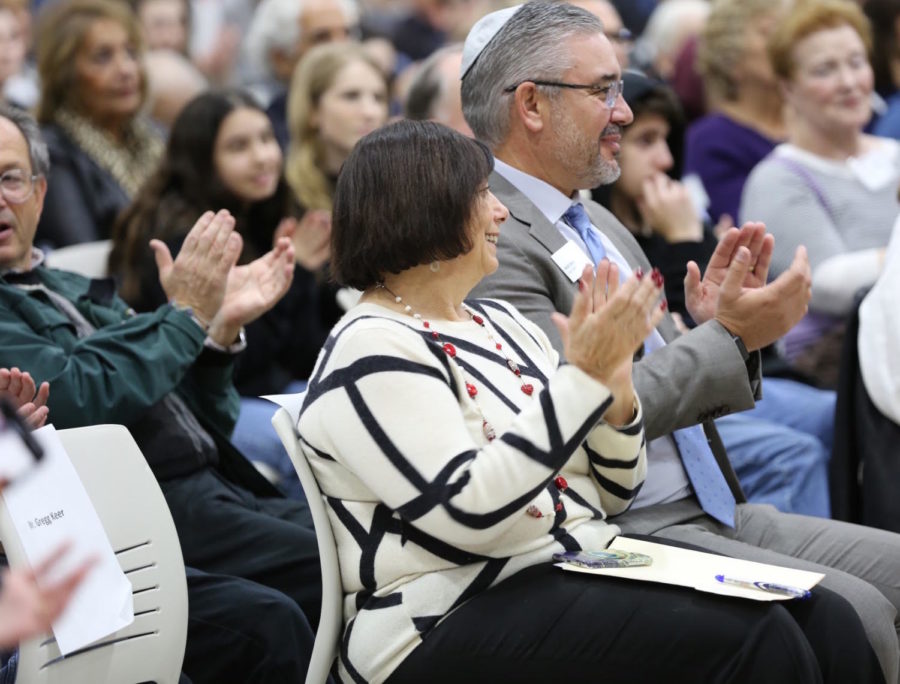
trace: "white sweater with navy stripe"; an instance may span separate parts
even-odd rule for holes
[[[528,397],[485,331],[475,321],[431,323],[442,337],[438,342],[417,320],[374,304],[359,304],[340,321],[326,342],[313,374],[299,419],[299,432],[326,502],[338,547],[344,593],[344,628],[339,657],[340,677],[347,682],[383,681],[447,614],[473,596],[525,567],[548,562],[555,551],[605,548],[619,531],[603,519],[626,509],[644,480],[646,464],[641,412],[630,425],[616,429],[601,420],[613,399],[608,388],[572,365],[558,366],[558,357],[543,332],[508,305],[491,300],[470,301],[535,391]],[[489,442],[483,434],[483,415],[495,429],[497,438]],[[445,341],[454,345],[457,355],[452,360],[440,348]],[[553,483],[560,473],[569,486],[563,493]],[[525,512],[532,504],[545,515],[539,518]],[[466,390],[467,381],[479,390],[474,400]]]

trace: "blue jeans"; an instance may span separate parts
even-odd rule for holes
[[[783,379],[766,379],[764,383],[764,398],[752,410],[718,419],[716,424],[732,464],[749,501],[756,503],[770,503],[783,512],[830,517],[830,502],[828,484],[828,467],[833,439],[833,424],[835,393]]]
[[[252,397],[241,397],[241,410],[231,440],[234,445],[251,461],[264,463],[274,470],[278,478],[276,485],[290,498],[305,500],[301,485],[291,461],[270,421],[279,407],[268,400]],[[299,393],[306,389],[306,381],[293,381],[281,393]]]

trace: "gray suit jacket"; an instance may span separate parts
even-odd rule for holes
[[[647,440],[664,436],[679,428],[702,423],[719,464],[739,502],[746,500],[711,419],[752,407],[760,391],[759,354],[752,354],[748,368],[729,333],[718,322],[710,321],[683,335],[679,334],[671,317],[667,314],[657,328],[668,344],[635,364],[634,377],[635,387],[643,406]],[[562,342],[550,315],[555,311],[569,314],[577,287],[551,259],[551,255],[566,244],[566,240],[532,202],[495,171],[490,178],[491,191],[509,208],[510,216],[501,227],[497,252],[500,265],[497,271],[480,282],[471,295],[508,300],[545,331],[556,349],[563,355]],[[629,231],[609,212],[598,204],[588,201],[585,206],[592,221],[614,244],[633,268],[640,266],[649,272],[651,266]]]

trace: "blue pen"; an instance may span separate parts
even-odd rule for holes
[[[758,581],[750,581],[729,577],[721,574],[714,576],[716,580],[724,584],[750,589],[755,589],[784,596],[791,598],[804,599],[808,598],[811,594],[809,590],[775,583]]]

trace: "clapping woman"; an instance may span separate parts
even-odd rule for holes
[[[160,238],[176,252],[193,224],[206,210],[224,208],[231,211],[244,244],[241,260],[246,263],[267,252],[280,235],[295,234],[296,222],[291,216],[292,196],[283,176],[283,159],[267,115],[250,96],[238,90],[210,91],[190,101],[174,123],[162,163],[121,217],[114,234],[110,271],[120,279],[120,295],[138,311],[152,310],[165,302],[149,241]],[[293,492],[300,493],[294,471],[270,424],[271,404],[257,396],[283,392],[308,377],[325,336],[319,317],[317,288],[313,274],[300,266],[315,257],[315,241],[295,240],[295,254],[299,262],[289,291],[273,308],[246,328],[247,349],[236,358],[234,383],[244,398],[233,441],[254,459],[270,464]]]
[[[792,607],[728,600],[667,587],[561,572],[550,563],[554,552],[604,549],[620,531],[604,519],[627,508],[644,479],[646,464],[640,402],[631,384],[632,355],[660,318],[660,290],[652,278],[619,280],[617,268],[606,261],[584,271],[571,316],[556,316],[568,362],[562,366],[546,335],[511,306],[498,300],[465,300],[471,288],[498,266],[496,248],[508,212],[487,187],[493,157],[484,145],[435,123],[400,121],[362,138],[345,163],[334,194],[333,271],[340,281],[363,291],[362,300],[337,323],[319,356],[300,414],[298,429],[327,504],[338,547],[345,601],[345,624],[339,662],[341,680],[404,682],[596,681],[603,671],[637,682],[724,680],[802,682],[881,679],[880,670],[849,603],[824,591]],[[841,626],[841,648],[826,641],[836,623]]]

